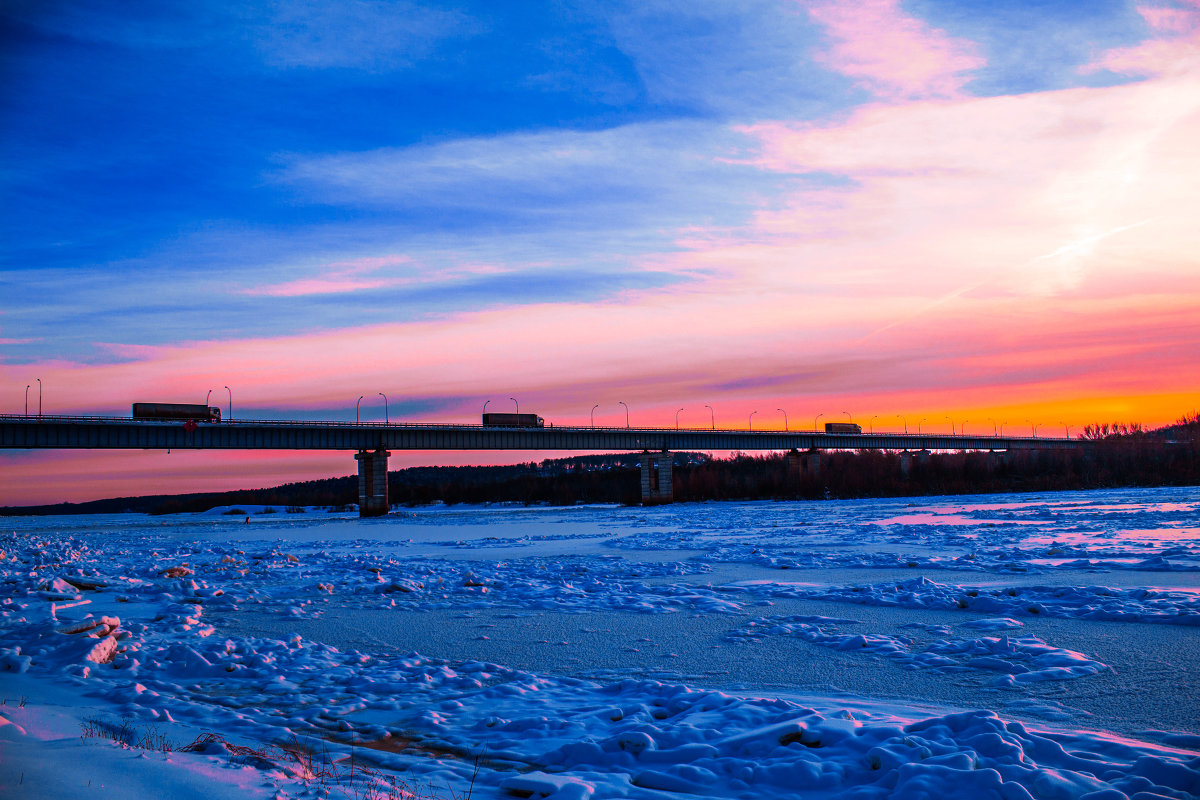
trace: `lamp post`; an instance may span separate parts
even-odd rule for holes
[[[955,431],[954,422],[951,418],[947,417],[945,419],[950,422],[952,430],[952,435],[955,435]]]
[[[1063,425],[1065,430],[1066,438],[1069,439],[1070,437],[1069,426],[1066,425],[1066,423],[1060,421],[1058,424]]]
[[[788,420],[787,415],[785,410],[781,408],[777,408],[784,415],[785,425],[785,432],[788,432],[789,427],[788,424]]]
[[[483,405],[481,413],[481,417],[486,414],[486,410],[489,403],[490,403],[490,399],[486,400]]]
[[[704,406],[710,410],[710,418],[712,430],[716,431],[715,430],[715,413],[713,409],[708,403]]]
[[[227,422],[232,422],[232,396],[230,388],[227,386],[223,386],[226,388],[228,395],[228,417]]]
[[[622,405],[625,409],[626,419],[626,427],[628,428],[630,427],[629,418],[629,411],[628,407],[626,403],[622,401],[618,401],[618,404]]]
[[[364,400],[364,396],[360,396],[356,403],[356,424],[360,423],[360,405],[363,398]]]
[[[992,418],[988,418],[988,421],[991,421],[993,424],[993,436],[997,436],[998,435],[995,420]]]
[[[509,399],[513,401],[515,406],[516,412],[519,416],[519,405],[516,399],[517,398],[510,397]]]
[[[918,435],[922,435],[922,430],[921,426],[924,421],[928,418],[921,418],[918,422]]]
[[[676,430],[679,431],[679,413],[685,409],[681,407],[675,412],[675,416]]]
[[[821,413],[814,416],[814,425],[813,429],[816,433],[818,430],[818,422],[820,418],[825,414]]]
[[[207,392],[206,396],[205,405],[207,409],[209,403],[212,391],[210,388]]]
[[[591,423],[591,427],[595,428],[594,427],[594,413],[595,409],[599,407],[599,404],[596,404],[592,407],[590,417]]]
[[[752,431],[752,417],[759,412],[756,409],[755,411],[751,412],[748,419],[748,429]]]
[[[25,410],[24,412],[25,416],[28,416],[28,400],[29,390],[31,387],[31,385],[27,385],[25,388]]]
[[[965,436],[966,434],[965,427],[969,420],[964,419],[959,425],[959,434]]]
[[[869,433],[873,434],[873,420],[880,415],[872,415],[869,420]]]
[[[379,395],[383,397],[385,402],[385,424],[390,424],[390,419],[388,407],[388,400],[386,394],[379,392]]]
[[[1007,422],[1001,421],[999,424],[999,435],[1002,436],[1004,435],[1004,427],[1006,423]]]
[[[1033,438],[1037,438],[1037,425],[1030,420],[1025,420],[1031,427],[1031,433]]]
[[[36,378],[39,387],[38,400],[38,417],[40,418],[42,415],[42,382],[40,378]]]
[[[906,435],[908,434],[906,418],[902,415],[898,415],[898,416],[902,421],[904,428],[904,432]]]
[[[849,411],[844,411],[841,413],[845,414],[848,418],[849,423],[853,424],[853,420],[851,415]]]

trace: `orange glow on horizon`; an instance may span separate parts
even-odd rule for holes
[[[306,451],[271,452],[237,451],[137,451],[60,451],[8,452],[0,454],[5,480],[0,488],[0,506],[21,506],[161,494],[178,494],[268,488],[286,483],[355,475],[356,468],[352,452]],[[784,418],[776,409],[785,408],[789,430],[812,430],[815,415],[821,415],[818,423],[846,421],[844,410],[867,432],[903,432],[906,420],[909,433],[950,433],[951,425],[972,435],[990,435],[995,430],[1009,436],[1032,435],[1031,423],[1037,426],[1037,436],[1055,437],[1080,435],[1086,423],[1137,422],[1150,429],[1170,424],[1200,408],[1200,388],[1192,392],[1121,396],[1061,397],[1050,400],[949,406],[935,393],[883,396],[807,398],[803,406],[794,398],[762,398],[714,406],[717,429],[747,429],[752,410],[754,430],[784,429]],[[424,465],[464,466],[522,463],[583,454],[560,451],[396,451],[388,462],[391,470]],[[674,412],[680,405],[634,408],[630,421],[635,426],[674,427]],[[680,414],[680,427],[706,429],[712,424],[707,407],[691,405]],[[623,427],[625,411],[606,408],[596,416],[596,426]],[[557,424],[587,426],[591,420],[550,416],[546,419]]]

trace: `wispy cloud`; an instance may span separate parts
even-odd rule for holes
[[[899,0],[862,0],[853,3],[820,0],[803,4],[808,13],[826,28],[831,44],[818,59],[829,68],[853,78],[874,94],[889,100],[958,96],[973,70],[985,64],[973,42],[954,38],[901,10]]]
[[[364,257],[353,261],[332,263],[317,271],[315,276],[282,282],[249,287],[241,290],[242,294],[279,297],[297,297],[310,295],[343,294],[357,291],[402,286],[413,282],[413,278],[406,276],[379,275],[379,270],[411,264],[411,259],[405,256]]]
[[[1122,74],[1140,76],[1155,76],[1194,77],[1200,74],[1200,4],[1192,0],[1183,0],[1190,5],[1182,7],[1138,6],[1138,10],[1149,25],[1158,35],[1134,46],[1109,50],[1080,70],[1086,73],[1107,70]]]
[[[752,171],[717,157],[737,153],[744,143],[738,135],[704,123],[636,123],[595,131],[562,130],[457,139],[445,142],[326,155],[283,155],[283,166],[272,176],[307,202],[346,206],[414,209],[427,219],[437,214],[458,213],[458,223],[536,225],[582,229],[625,226],[649,214],[649,225],[679,224],[698,215],[725,215],[747,203],[742,193],[756,185]]]
[[[284,67],[327,68],[355,68],[371,70],[391,70],[416,64],[431,54],[448,38],[465,39],[482,29],[482,25],[461,12],[432,8],[417,3],[376,0],[277,0],[266,5],[267,15],[252,29],[256,31],[255,43],[269,64]]]

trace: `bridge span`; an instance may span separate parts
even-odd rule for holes
[[[254,420],[207,422],[116,417],[0,415],[0,449],[346,450],[355,452],[359,473],[360,512],[365,516],[387,513],[387,458],[392,450],[640,451],[644,502],[669,502],[671,498],[671,451],[789,451],[789,468],[818,470],[822,450],[901,450],[901,468],[907,469],[913,458],[920,460],[934,450],[1003,450],[1078,448],[1085,442],[1062,438],[891,433],[833,433],[806,431],[600,427],[509,427],[440,423],[402,423]]]

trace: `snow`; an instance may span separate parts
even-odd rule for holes
[[[317,509],[277,514],[112,515],[7,519],[0,538],[0,795],[18,797],[465,797],[604,798],[725,797],[1074,798],[1195,797],[1200,789],[1200,489],[1174,488],[1057,494],[804,503],[682,504],[652,508],[430,507],[368,520]]]

